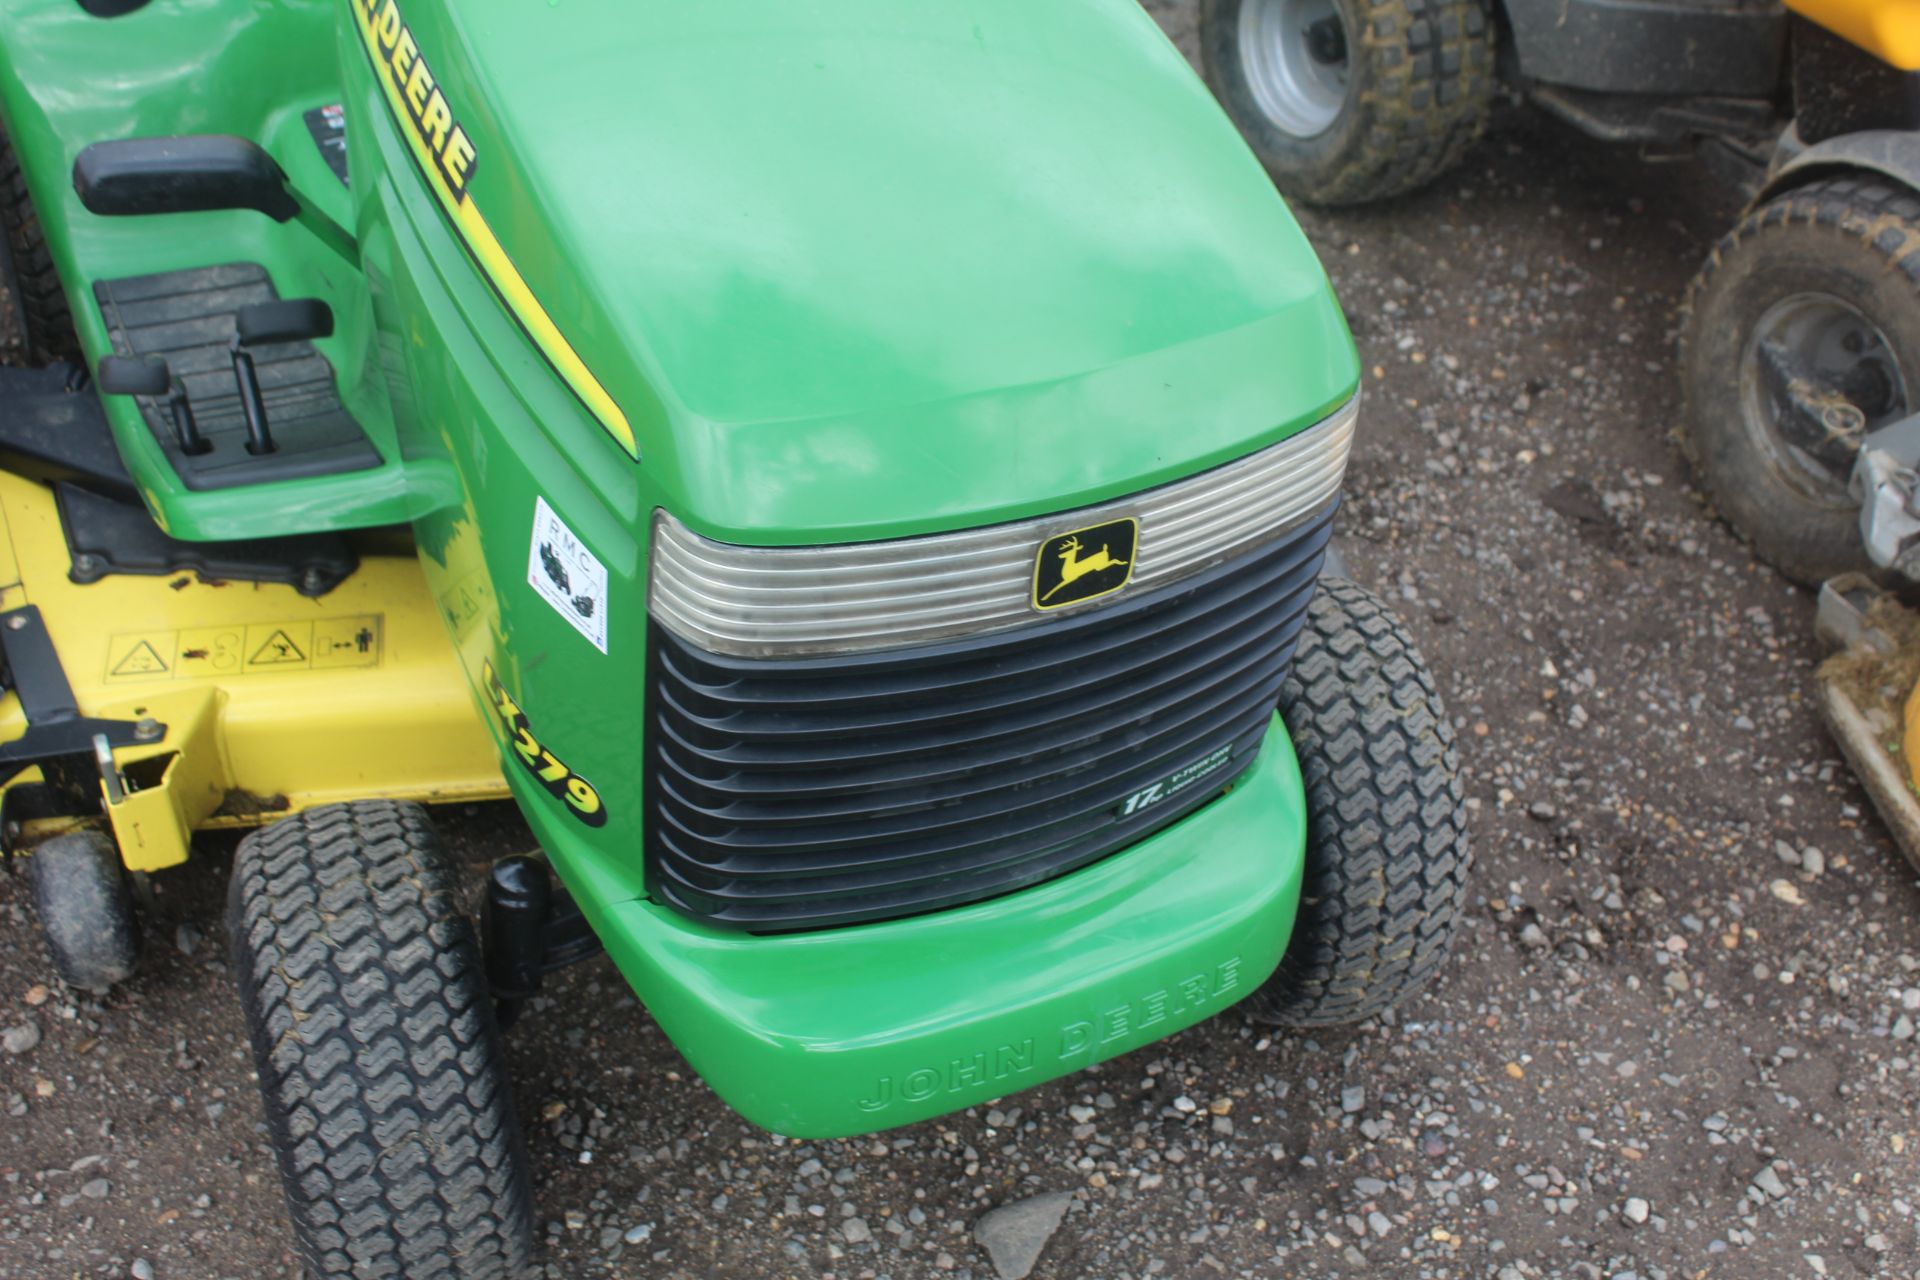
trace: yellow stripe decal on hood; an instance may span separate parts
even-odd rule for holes
[[[568,343],[509,258],[467,190],[478,161],[471,139],[458,121],[393,0],[349,0],[369,58],[418,165],[480,269],[515,318],[572,391],[632,458],[639,459],[637,442],[626,416]]]

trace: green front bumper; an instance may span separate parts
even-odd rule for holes
[[[1259,758],[1229,794],[1128,850],[1060,879],[987,902],[903,920],[791,935],[756,936],[711,929],[644,900],[595,901],[591,886],[567,874],[578,832],[547,823],[540,833],[613,958],[662,1028],[722,1098],[758,1125],[797,1138],[841,1137],[919,1121],[1025,1088],[1165,1037],[1236,1002],[1276,967],[1292,927],[1302,876],[1305,822],[1300,774],[1286,731],[1276,718]]]

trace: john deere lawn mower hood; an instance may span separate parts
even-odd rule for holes
[[[1105,3],[987,0],[963,5],[844,0],[831,10],[730,0],[638,7],[616,0],[459,7],[444,0],[348,0],[360,54],[373,60],[429,182],[508,308],[606,431],[607,465],[641,463],[689,524],[719,538],[755,542],[879,537],[1059,510],[1193,472],[1317,419],[1352,393],[1353,348],[1318,263],[1267,180],[1177,53],[1141,11]]]

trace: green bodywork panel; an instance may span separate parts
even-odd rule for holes
[[[900,921],[765,938],[712,929],[645,901],[591,901],[590,920],[657,1022],[717,1093],[754,1123],[794,1138],[835,1138],[914,1122],[1017,1091],[1149,1044],[1226,1008],[1256,988],[1276,967],[1292,928],[1301,888],[1306,827],[1300,773],[1283,727],[1276,723],[1251,771],[1227,795],[1125,851],[1070,876],[986,902]],[[577,847],[584,837],[560,819],[535,825],[552,852]]]
[[[342,395],[386,461],[379,470],[209,493],[184,490],[128,400],[105,398],[118,443],[157,518],[180,538],[242,537],[412,521],[426,571],[528,819],[641,997],[719,1091],[757,1121],[793,1134],[848,1133],[930,1115],[1149,1040],[1219,1005],[1198,1000],[1079,1056],[1044,1058],[992,1088],[919,1092],[920,1072],[1050,1034],[1230,960],[1245,990],[1272,970],[1290,926],[1305,825],[1284,732],[1230,794],[1124,854],[1008,898],[909,920],[779,939],[715,933],[649,902],[642,855],[647,549],[656,507],[712,538],[769,545],[861,540],[961,528],[1082,506],[1192,474],[1308,427],[1356,392],[1359,365],[1323,272],[1270,183],[1189,68],[1134,0],[974,0],[967,4],[842,0],[827,9],[718,0],[671,4],[617,0],[408,0],[395,11],[472,151],[464,195],[561,339],[630,425],[637,461],[556,362],[430,183],[376,68],[384,1],[322,0],[171,0],[114,20],[91,19],[70,0],[12,0],[0,42],[0,102],[91,356],[108,350],[92,281],[243,259],[266,264],[283,296],[320,295],[335,308],[337,333],[315,344],[339,370]],[[68,176],[79,149],[105,137],[234,132],[265,145],[304,196],[353,233],[355,263],[304,227],[241,211],[104,219],[80,209]],[[557,511],[608,571],[607,651],[602,654],[527,585],[535,500]],[[479,680],[489,662],[545,747],[600,794],[606,824],[589,828],[520,767]],[[328,173],[301,115],[334,101],[345,105],[352,188]],[[862,1112],[854,1095],[887,1077],[906,1090],[884,1113]]]

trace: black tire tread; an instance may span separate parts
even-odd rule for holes
[[[415,1279],[517,1277],[527,1267],[531,1243],[531,1197],[526,1160],[474,933],[425,812],[415,804],[372,801],[321,807],[289,817],[246,838],[236,856],[228,903],[233,960],[300,1256],[314,1275]]]
[[[67,300],[25,183],[24,176],[8,135],[0,129],[0,228],[12,266],[12,279],[18,298],[25,355],[33,365],[78,357],[79,349]]]
[[[1203,0],[1200,43],[1205,77],[1285,194],[1317,205],[1350,205],[1386,199],[1418,189],[1455,166],[1484,132],[1496,86],[1495,29],[1481,0],[1339,0],[1348,27],[1350,64],[1361,79],[1357,127],[1334,161],[1309,175],[1261,143],[1263,117],[1244,95],[1237,50],[1237,21],[1241,0]]]
[[[1295,1026],[1342,1025],[1375,1016],[1432,979],[1448,955],[1464,906],[1471,860],[1455,742],[1430,671],[1393,612],[1367,590],[1346,579],[1326,578],[1312,601],[1279,705],[1294,740],[1306,788],[1308,820],[1307,866],[1293,935],[1277,973],[1247,1001],[1254,1017]]]
[[[1792,502],[1790,493],[1756,494],[1750,477],[1720,463],[1710,442],[1703,437],[1714,393],[1702,385],[1705,370],[1695,369],[1698,317],[1727,275],[1773,251],[1783,238],[1816,237],[1871,254],[1885,271],[1907,282],[1920,300],[1920,194],[1874,174],[1851,172],[1814,179],[1756,206],[1719,240],[1689,286],[1680,310],[1678,350],[1684,404],[1678,440],[1716,511],[1758,556],[1790,578],[1811,586],[1841,571],[1872,569],[1857,534],[1857,515],[1852,508],[1836,514],[1821,513]]]

